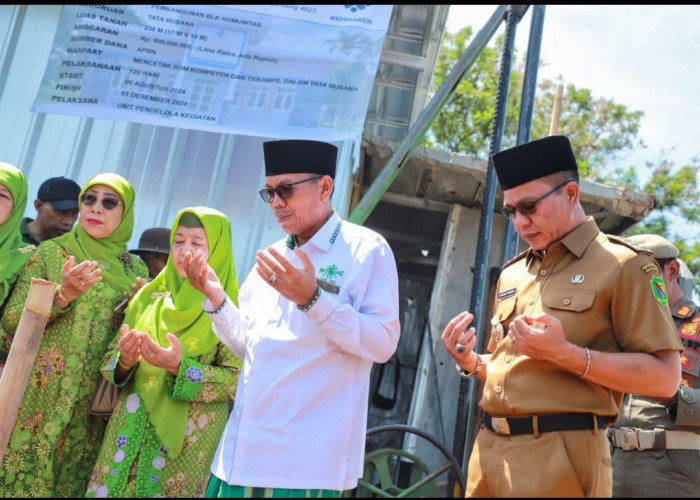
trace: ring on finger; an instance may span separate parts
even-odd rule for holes
[[[463,353],[465,349],[464,345],[463,345],[460,343],[456,343],[455,348],[456,352],[459,353]]]

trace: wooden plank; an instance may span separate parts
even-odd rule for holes
[[[0,464],[2,464],[4,456],[17,416],[26,385],[32,369],[39,344],[49,317],[57,287],[55,282],[32,278],[27,298],[8,356],[7,362],[0,378],[0,445]]]

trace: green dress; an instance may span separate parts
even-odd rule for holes
[[[164,269],[134,295],[126,311],[124,322],[137,331],[146,332],[161,346],[168,347],[167,333],[173,334],[181,344],[182,356],[177,376],[142,359],[138,362],[121,382],[123,389],[106,431],[102,446],[87,489],[86,496],[108,497],[201,497],[205,492],[215,451],[227,421],[231,403],[234,399],[241,361],[217,339],[213,332],[210,318],[202,309],[203,295],[179,275],[170,257]],[[171,233],[170,246],[181,222],[184,227],[204,227],[209,250],[208,263],[217,274],[228,295],[235,301],[238,290],[233,260],[230,222],[223,213],[209,207],[189,207],[181,210],[176,216]],[[118,335],[105,356],[102,367],[104,376],[114,383],[114,368],[119,360]]]
[[[101,376],[100,367],[103,356],[119,325],[113,325],[113,308],[123,300],[122,290],[101,280],[76,299],[64,310],[53,308],[37,353],[35,365],[32,369],[0,472],[0,494],[6,497],[29,496],[58,497],[75,497],[84,495],[89,475],[100,446],[106,423],[103,419],[90,416],[87,411],[89,400]],[[16,331],[32,277],[60,283],[61,268],[70,254],[52,239],[41,243],[22,270],[4,311],[1,324],[6,333],[0,341],[4,349],[9,349],[12,334]],[[147,276],[147,268],[141,260],[134,256],[132,276]]]
[[[185,437],[181,454],[175,459],[169,458],[153,426],[143,403],[134,388],[134,378],[130,377],[122,388],[117,406],[112,416],[87,489],[87,497],[151,497],[155,496],[178,497],[203,496],[208,481],[214,453],[228,418],[229,404],[234,398],[241,360],[220,343],[208,352],[194,359],[183,357],[177,377],[167,374],[167,393],[169,398],[191,402],[187,418]],[[113,382],[113,371],[118,358],[117,335],[103,369],[106,376]]]

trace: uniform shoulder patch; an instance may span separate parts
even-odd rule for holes
[[[660,271],[655,263],[648,263],[641,266],[641,270],[646,274],[650,272],[656,272],[660,274]]]
[[[653,295],[662,307],[665,307],[668,303],[668,296],[666,291],[664,282],[662,278],[658,276],[651,277],[650,283]]]
[[[682,304],[678,306],[674,312],[675,315],[682,318],[686,318],[689,317],[694,311],[696,309],[687,304]]]
[[[527,250],[525,250],[508,261],[504,264],[503,263],[502,269],[504,269],[509,266],[524,258],[527,254]]]

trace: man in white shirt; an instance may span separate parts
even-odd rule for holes
[[[256,267],[249,273],[238,294],[239,308],[226,296],[218,280],[200,254],[185,258],[190,282],[207,296],[202,306],[210,314],[217,337],[244,360],[233,409],[215,455],[206,496],[221,497],[278,496],[339,497],[344,490],[355,488],[363,470],[370,373],[373,362],[385,363],[396,350],[400,334],[397,271],[393,253],[383,237],[370,229],[341,220],[331,204],[338,148],[322,141],[282,140],[263,143],[267,186],[259,192],[288,236],[256,254]]]

